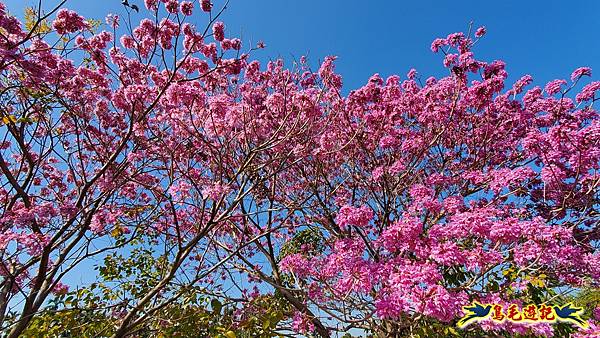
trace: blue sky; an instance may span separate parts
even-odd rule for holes
[[[418,1],[338,0],[232,0],[223,17],[230,35],[241,36],[245,42],[263,40],[268,48],[253,54],[260,60],[283,58],[287,60],[307,54],[314,65],[326,55],[338,55],[337,70],[344,78],[345,92],[363,85],[374,72],[385,76],[393,74],[405,75],[410,68],[416,68],[423,77],[444,75],[440,57],[429,50],[432,39],[457,31],[466,31],[470,20],[487,27],[488,33],[474,51],[485,60],[502,59],[507,63],[510,79],[514,80],[525,74],[531,74],[536,84],[541,85],[554,78],[568,78],[572,70],[580,66],[588,66],[594,69],[594,79],[600,75],[600,45],[598,44],[600,1],[557,1],[553,0],[509,1],[444,1],[422,0]],[[103,19],[106,13],[124,14],[120,0],[68,0],[66,7],[78,10],[88,17]],[[5,0],[11,13],[20,14],[26,4],[37,3],[37,0]],[[45,7],[49,8],[57,0],[44,0]],[[142,7],[144,0],[128,0]],[[213,0],[216,6],[224,5],[225,0]],[[207,16],[196,16],[200,23],[204,23]],[[141,18],[141,14],[134,17],[134,23]]]

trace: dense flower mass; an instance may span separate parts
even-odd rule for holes
[[[448,76],[426,78],[411,68],[406,77],[373,75],[363,86],[343,95],[343,77],[335,71],[335,57],[329,56],[315,69],[304,57],[289,70],[281,59],[262,64],[252,58],[241,39],[225,35],[225,26],[210,1],[146,0],[138,25],[120,24],[118,15],[106,16],[107,30],[93,30],[85,19],[69,9],[59,9],[47,31],[31,33],[0,4],[1,125],[5,136],[0,142],[0,322],[7,337],[44,335],[48,327],[74,336],[181,335],[187,326],[202,331],[201,336],[276,336],[282,332],[329,337],[355,331],[380,336],[408,336],[418,331],[428,336],[447,336],[470,302],[526,305],[571,300],[576,293],[600,288],[599,242],[600,118],[595,108],[600,82],[588,80],[592,69],[580,67],[571,74],[572,83],[560,78],[537,87],[529,74],[507,84],[508,67],[504,62],[479,60],[472,45],[487,33],[483,26],[471,34],[455,33],[432,41],[431,50],[438,53]],[[465,335],[484,336],[484,330],[504,334],[596,336],[600,314],[597,305],[586,305],[586,331],[565,323],[532,325],[487,321],[467,327]],[[96,263],[97,283],[68,285],[65,275]],[[206,16],[203,27],[188,21],[192,16]]]
[[[424,86],[418,83],[413,69],[404,82],[393,76],[385,80],[376,75],[363,87],[339,101],[340,110],[353,115],[346,126],[338,125],[317,143],[327,151],[334,149],[333,144],[347,144],[343,151],[336,150],[336,157],[320,157],[320,163],[303,170],[305,178],[332,188],[315,187],[295,201],[315,195],[322,211],[306,220],[321,225],[329,234],[326,240],[328,250],[283,260],[282,268],[315,288],[329,290],[314,300],[317,305],[332,309],[332,304],[360,304],[369,310],[359,313],[339,307],[340,315],[359,321],[374,314],[383,320],[402,323],[401,318],[418,314],[448,323],[462,315],[462,306],[473,300],[528,301],[550,297],[557,285],[597,289],[599,281],[595,264],[598,244],[597,187],[600,162],[598,113],[591,107],[575,103],[596,101],[597,81],[586,84],[573,100],[567,96],[572,90],[562,78],[548,83],[543,92],[538,86],[526,91],[533,78],[525,75],[504,93],[507,74],[505,63],[498,61],[488,63],[475,59],[469,37],[458,33],[433,41],[432,51],[445,50],[444,66],[451,68],[451,76],[440,79],[428,79]],[[527,326],[486,323],[485,329],[550,336],[555,330],[550,324]],[[338,87],[326,81],[333,76],[327,58],[319,74],[331,91]],[[591,73],[590,68],[578,68],[571,77],[575,81]],[[340,201],[337,191],[353,192]],[[486,30],[478,30],[474,36],[481,37]],[[332,213],[334,224],[327,220]],[[473,290],[478,284],[483,290]]]

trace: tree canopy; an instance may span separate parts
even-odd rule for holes
[[[537,87],[529,74],[510,84],[504,62],[479,60],[473,46],[486,35],[484,27],[434,40],[430,50],[440,55],[446,76],[423,78],[413,69],[405,76],[371,76],[365,85],[344,95],[341,75],[335,72],[335,57],[327,57],[314,71],[306,57],[287,65],[282,59],[262,64],[251,56],[265,44],[247,46],[238,38],[229,36],[220,14],[226,9],[208,1],[146,0],[141,7],[124,0],[121,17],[110,13],[104,22],[85,18],[64,6],[28,8],[21,22],[0,5],[0,324],[4,336],[117,337],[239,337],[340,336],[405,337],[456,336],[595,336],[600,334],[600,256],[599,252],[600,118],[594,106],[600,85],[588,67],[575,69],[568,80],[558,79]],[[501,304],[559,304],[571,302],[584,307],[585,330],[571,324],[484,322],[458,330],[457,322],[472,301]],[[131,23],[131,10],[145,14],[140,23]],[[77,283],[71,276],[94,276],[94,282]]]

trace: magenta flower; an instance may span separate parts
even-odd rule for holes
[[[590,76],[592,75],[592,71],[591,68],[587,67],[580,67],[573,71],[570,78],[573,82],[583,76]]]

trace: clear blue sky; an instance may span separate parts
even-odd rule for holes
[[[314,65],[326,55],[339,55],[337,70],[343,75],[345,91],[360,87],[374,72],[385,76],[392,74],[405,75],[410,68],[415,67],[423,77],[442,74],[441,57],[432,53],[428,48],[434,38],[467,29],[470,21],[475,21],[475,26],[484,25],[489,29],[486,37],[476,49],[476,53],[488,60],[501,59],[507,62],[510,79],[516,79],[527,72],[534,77],[535,83],[543,85],[549,80],[556,78],[567,78],[573,69],[580,66],[593,67],[594,78],[600,78],[600,47],[599,43],[600,1],[569,0],[469,1],[421,0],[417,1],[337,0],[231,0],[223,18],[231,35],[242,35],[245,42],[263,40],[268,48],[254,54],[256,58],[263,60],[281,57],[288,60],[307,54]],[[120,0],[68,0],[66,7],[78,10],[88,17],[103,19],[107,12],[124,13]],[[7,0],[10,12],[21,14],[24,6],[38,0]],[[144,0],[128,0],[142,7]],[[46,9],[57,0],[45,0]],[[212,0],[218,7],[225,0]],[[207,17],[198,16],[202,21]]]

